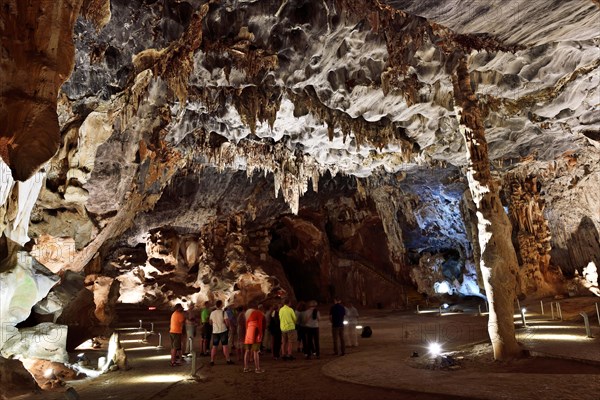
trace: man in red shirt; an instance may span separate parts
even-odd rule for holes
[[[183,327],[185,320],[185,316],[183,312],[183,307],[181,304],[177,304],[174,309],[174,311],[171,316],[170,323],[171,354],[171,366],[181,365],[180,359],[181,357],[181,342]]]
[[[246,312],[246,334],[244,342],[245,347],[244,362],[244,372],[250,372],[248,365],[248,359],[250,355],[250,351],[252,351],[254,356],[255,370],[256,373],[262,373],[266,371],[260,368],[259,355],[265,324],[265,317],[262,311],[257,308],[249,308]]]

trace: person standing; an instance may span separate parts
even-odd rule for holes
[[[314,354],[318,360],[320,357],[319,328],[319,324],[320,314],[317,308],[317,302],[313,300],[308,303],[309,307],[305,313],[305,321],[306,331],[305,336],[306,340],[305,357],[309,360]]]
[[[268,329],[270,333],[272,341],[271,345],[273,357],[273,359],[278,360],[281,356],[282,339],[282,335],[279,316],[279,304],[274,304],[270,312],[271,317],[269,321]]]
[[[262,341],[264,334],[264,329],[265,317],[262,311],[257,308],[249,308],[249,314],[246,320],[246,334],[244,342],[245,351],[244,358],[244,372],[250,372],[248,365],[248,360],[250,356],[252,350],[255,367],[255,373],[262,373],[266,371],[260,367],[260,362],[259,358]]]
[[[171,360],[170,365],[172,366],[181,365],[181,343],[183,328],[185,320],[185,316],[183,310],[183,306],[179,303],[174,306],[174,311],[171,316],[170,321],[170,331],[169,329],[171,344]]]
[[[303,300],[297,304],[295,312],[296,316],[296,321],[297,343],[297,351],[300,353],[305,353],[306,345],[305,328],[305,324],[304,320],[305,316],[304,314],[306,310],[306,304]]]
[[[211,312],[210,304],[208,301],[204,303],[204,307],[201,312],[201,322],[202,326],[201,339],[201,355],[205,356],[209,356],[210,345],[212,334],[212,327],[210,323],[209,319]]]
[[[344,327],[345,307],[341,304],[341,300],[338,298],[334,299],[335,304],[331,307],[330,312],[329,318],[332,325],[332,334],[333,338],[334,354],[338,356],[338,340],[340,343],[341,356],[345,355]]]
[[[192,352],[193,348],[193,339],[196,335],[196,328],[198,324],[198,318],[196,314],[195,304],[192,302],[188,305],[188,309],[185,314],[185,322],[186,338],[185,351],[184,353],[186,357]]]
[[[214,367],[214,361],[219,344],[221,342],[224,356],[225,356],[227,364],[234,364],[230,357],[228,342],[228,328],[229,320],[225,312],[222,308],[223,304],[222,300],[218,300],[216,303],[216,309],[210,313],[209,321],[212,327],[212,344],[210,365]]]
[[[235,311],[233,306],[229,306],[225,308],[225,312],[229,320],[228,331],[229,334],[228,341],[231,347],[232,353],[236,350],[237,338],[237,319],[234,311]]]
[[[296,333],[295,329],[296,319],[296,315],[293,309],[289,305],[290,301],[288,297],[284,300],[284,304],[279,311],[280,327],[282,332],[283,350],[282,360],[294,360],[295,358],[292,353]]]
[[[244,344],[246,332],[246,327],[245,306],[241,305],[237,307],[237,349],[236,347],[237,359],[238,361],[242,361],[244,356]]]
[[[349,347],[358,347],[358,336],[356,326],[357,328],[359,314],[357,309],[353,305],[350,301],[345,309],[346,315],[346,319],[348,323],[345,330],[346,332],[346,336]]]

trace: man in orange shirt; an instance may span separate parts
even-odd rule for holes
[[[181,304],[177,304],[174,309],[174,311],[171,316],[170,323],[171,354],[171,366],[181,365],[180,359],[181,357],[181,342],[183,327],[185,320],[185,316],[183,312],[183,307]]]

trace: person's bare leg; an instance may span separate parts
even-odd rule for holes
[[[248,360],[250,352],[250,350],[248,349],[246,349],[244,355],[244,371],[247,371],[248,369]]]
[[[260,370],[259,353],[258,351],[254,351],[254,358],[255,368],[256,370]]]
[[[223,353],[225,357],[225,358],[229,363],[230,359],[229,346],[227,345],[223,345],[222,347]]]
[[[211,349],[211,362],[215,362],[214,361],[217,351],[217,346],[215,346],[213,345]]]
[[[284,360],[287,358],[287,348],[288,340],[287,335],[284,335],[282,338],[282,351],[281,353]]]

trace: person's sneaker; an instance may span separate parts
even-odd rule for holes
[[[214,361],[210,361],[210,366],[214,366],[215,365]]]
[[[263,373],[266,371],[263,369],[255,369],[255,373]]]
[[[295,360],[296,358],[294,356],[290,355],[289,357],[288,355],[288,360]]]
[[[243,371],[244,373],[248,373],[252,371],[251,370],[250,368],[244,368]]]
[[[227,360],[227,362],[225,362],[229,365],[232,365],[236,363],[232,360]]]

